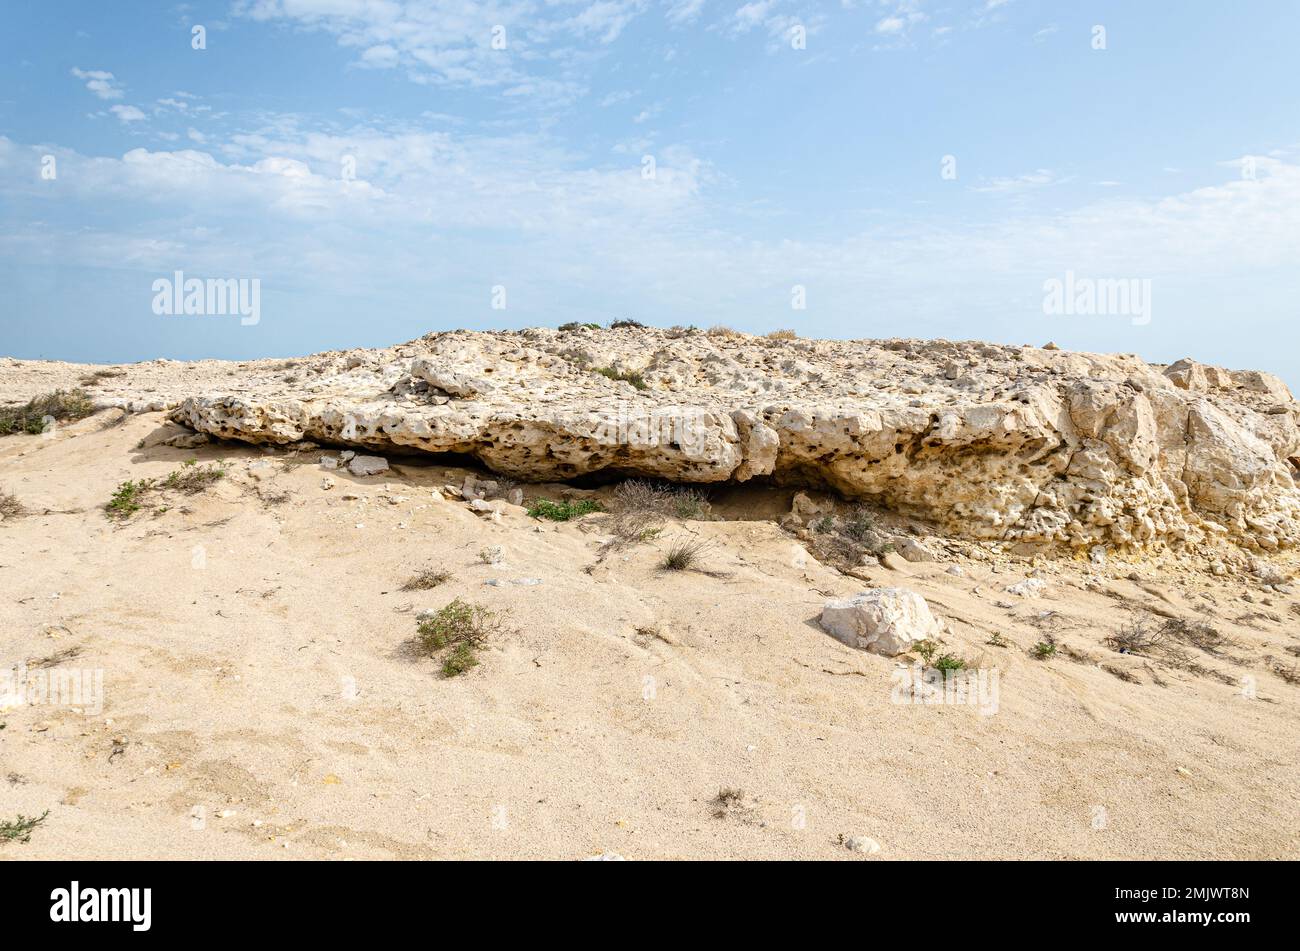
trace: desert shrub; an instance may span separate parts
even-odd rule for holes
[[[504,625],[504,616],[480,605],[468,603],[457,598],[432,615],[420,621],[417,628],[417,638],[423,651],[432,656],[444,651],[442,673],[446,678],[462,674],[478,664],[478,652],[493,635],[499,634]]]
[[[789,340],[798,339],[797,333],[790,329],[779,329],[766,334],[766,339],[773,340]]]
[[[864,506],[859,505],[853,508],[850,513],[841,524],[841,529],[844,534],[851,539],[862,544],[867,544],[873,541],[875,530],[874,515]]]
[[[90,415],[92,411],[92,404],[86,393],[78,388],[67,391],[59,390],[34,398],[24,405],[17,407],[0,407],[0,436],[18,433],[39,434],[43,431],[47,417],[59,421],[74,421]]]
[[[877,529],[871,511],[864,505],[855,506],[846,516],[823,515],[812,523],[813,535],[809,543],[810,550],[818,560],[842,570],[858,566],[867,554],[877,558],[894,550],[895,546],[886,534]]]
[[[926,666],[941,671],[945,677],[950,672],[965,669],[969,666],[966,661],[949,652],[939,653],[940,644],[930,639],[925,639],[915,643],[911,649],[922,658]]]
[[[1057,646],[1054,640],[1049,637],[1048,640],[1040,641],[1034,645],[1030,652],[1035,659],[1042,660],[1046,660],[1055,656],[1057,652]]]
[[[0,490],[0,521],[4,521],[18,518],[25,514],[25,508],[16,496],[2,490]]]
[[[729,327],[722,325],[715,325],[706,331],[707,335],[711,337],[726,338],[733,338],[743,336],[741,333]]]
[[[968,665],[965,660],[950,653],[945,652],[934,659],[931,665],[934,669],[941,671],[945,676],[951,672],[966,669]]]
[[[709,513],[710,507],[707,497],[703,492],[689,487],[639,480],[627,480],[614,491],[613,501],[616,513],[642,512],[687,519],[701,519]]]
[[[610,329],[621,329],[625,328],[638,329],[645,329],[645,324],[633,319],[624,318],[615,320],[610,325]]]
[[[634,371],[627,371],[621,372],[609,367],[595,369],[595,372],[611,380],[627,382],[639,391],[649,388],[640,372]]]
[[[187,460],[182,463],[182,468],[174,471],[164,478],[160,484],[161,488],[180,492],[188,495],[197,494],[226,475],[224,467],[218,463],[198,467],[195,460]]]
[[[1117,632],[1106,639],[1107,646],[1119,653],[1140,654],[1150,654],[1160,647],[1164,636],[1159,630],[1155,630],[1147,619],[1135,616]]]
[[[128,480],[119,485],[105,507],[107,516],[119,519],[126,519],[142,507],[144,497],[155,485],[154,480],[144,479],[142,480]]]
[[[592,500],[568,500],[558,503],[543,499],[537,499],[532,501],[527,510],[528,515],[535,518],[543,518],[555,521],[567,521],[587,515],[602,510],[599,502]]]
[[[561,325],[557,329],[561,332],[571,332],[583,329],[588,329],[597,330],[601,329],[601,325],[597,323],[588,323],[576,322],[567,322]]]
[[[451,574],[445,571],[425,568],[415,573],[402,584],[401,591],[427,590],[439,586],[452,578]]]
[[[226,475],[224,464],[218,463],[198,467],[194,460],[187,460],[182,467],[160,480],[151,479],[129,480],[120,484],[105,507],[106,516],[122,521],[144,508],[151,497],[161,491],[176,491],[189,496],[201,492]]]
[[[15,820],[8,820],[0,822],[0,842],[9,841],[17,841],[25,843],[29,841],[32,831],[44,822],[49,813],[47,809],[40,817],[29,817],[19,814]]]
[[[1216,656],[1223,656],[1227,648],[1236,646],[1235,642],[1222,634],[1203,618],[1191,621],[1171,618],[1166,620],[1160,628],[1161,635],[1166,638],[1193,646],[1206,653]]]

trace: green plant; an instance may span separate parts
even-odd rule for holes
[[[1039,641],[1031,650],[1031,654],[1035,659],[1046,660],[1056,655],[1057,651],[1057,647],[1055,643],[1051,641]]]
[[[937,643],[928,639],[924,639],[913,644],[911,649],[923,659],[927,666],[931,665],[939,647]]]
[[[592,500],[569,500],[558,503],[543,499],[536,499],[528,506],[527,513],[532,518],[543,518],[555,521],[567,521],[587,515],[602,510],[599,502]]]
[[[105,507],[107,516],[121,520],[128,518],[142,507],[142,499],[154,486],[154,480],[144,479],[136,481],[129,480],[120,484]]]
[[[0,407],[0,436],[18,433],[39,434],[44,431],[47,418],[59,421],[74,421],[90,415],[93,409],[92,402],[86,393],[78,388],[66,391],[62,390],[36,397],[19,407]]]
[[[25,843],[30,840],[31,832],[37,827],[43,823],[49,814],[48,809],[39,817],[27,817],[19,813],[15,821],[6,821],[0,822],[0,841],[19,841]]]
[[[445,677],[452,677],[465,672],[478,664],[477,652],[489,638],[500,631],[503,625],[503,616],[480,605],[468,603],[457,598],[432,615],[420,621],[417,628],[417,635],[421,648],[430,655],[445,650],[449,652],[443,657],[442,672]]]
[[[197,494],[213,483],[224,477],[226,473],[224,468],[219,462],[206,466],[196,467],[197,460],[190,459],[184,462],[181,469],[172,472],[161,483],[161,488],[178,491],[184,494]]]
[[[874,518],[870,510],[863,506],[856,506],[850,513],[843,523],[842,532],[854,541],[864,544],[871,540],[875,532],[875,523]]]
[[[597,323],[584,323],[576,322],[567,322],[561,325],[557,329],[561,332],[570,332],[583,329],[601,330],[601,325]]]
[[[637,320],[624,318],[615,320],[610,325],[610,329],[620,329],[625,328],[644,329],[645,325]]]
[[[1005,639],[1001,633],[995,631],[985,643],[990,646],[1002,648],[1006,648],[1010,646],[1010,643]]]
[[[935,659],[931,666],[935,669],[941,671],[945,676],[950,672],[961,670],[967,667],[966,661],[950,653],[944,653]]]
[[[190,495],[198,493],[225,476],[226,472],[223,464],[216,463],[201,467],[196,465],[196,460],[186,460],[181,469],[175,470],[161,480],[149,479],[129,480],[120,484],[105,507],[106,516],[120,520],[125,520],[143,508],[149,496],[158,491],[168,490]],[[164,512],[167,508],[158,509],[157,514]]]
[[[622,381],[627,382],[640,391],[649,388],[640,372],[632,371],[620,372],[608,367],[603,368],[597,368],[594,372],[607,378],[616,381]]]

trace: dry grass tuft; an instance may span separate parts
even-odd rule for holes
[[[400,591],[428,590],[443,584],[451,579],[452,575],[447,571],[425,568],[413,575],[401,586]]]
[[[700,539],[684,539],[673,544],[660,562],[660,569],[675,571],[702,570],[703,555],[707,552],[710,546],[708,542]]]
[[[60,390],[34,398],[24,405],[16,407],[0,407],[0,436],[18,433],[39,434],[44,431],[49,419],[59,422],[79,420],[92,414],[92,404],[86,393],[78,388],[67,391]]]
[[[0,521],[6,521],[19,518],[26,514],[26,510],[17,497],[0,489]]]

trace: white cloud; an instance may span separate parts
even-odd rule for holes
[[[775,4],[775,0],[752,0],[737,9],[732,16],[734,30],[738,32],[747,32],[752,29],[763,24],[768,18]]]
[[[974,190],[979,192],[1002,193],[1013,194],[1061,183],[1066,180],[1047,169],[1038,169],[1034,171],[1013,177],[999,177],[984,181],[981,185],[975,186]]]
[[[118,119],[124,123],[129,123],[138,121],[142,121],[146,119],[145,113],[135,106],[118,104],[111,106],[109,111],[115,115]]]
[[[70,73],[75,77],[85,81],[86,88],[100,99],[111,100],[122,98],[123,93],[116,81],[113,73],[101,70],[83,70],[74,66]]]
[[[362,54],[360,58],[361,65],[374,68],[392,68],[398,66],[400,55],[396,48],[388,44],[380,44],[367,48]]]
[[[692,23],[698,18],[703,6],[704,0],[675,0],[666,12],[665,16],[670,23],[677,25]]]
[[[650,0],[376,0],[234,0],[234,14],[260,21],[284,21],[309,31],[321,31],[334,36],[341,47],[358,51],[357,65],[370,68],[403,68],[412,80],[423,84],[495,88],[515,96],[525,94],[565,102],[584,92],[585,69],[593,59],[592,39],[605,46],[619,37],[627,25],[647,8]],[[493,48],[495,38],[504,39],[504,48]]]

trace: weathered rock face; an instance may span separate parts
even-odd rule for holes
[[[560,480],[603,470],[701,483],[769,477],[779,482],[829,488],[932,521],[955,533],[978,538],[1060,543],[1078,547],[1166,545],[1220,538],[1267,551],[1300,543],[1300,408],[1281,381],[1263,372],[1232,372],[1181,360],[1163,372],[1136,357],[946,341],[813,341],[644,329],[559,331],[535,329],[517,332],[447,332],[384,350],[321,354],[296,361],[293,382],[269,375],[185,398],[172,417],[202,433],[257,443],[317,442],[383,451],[464,453],[515,479]]]

